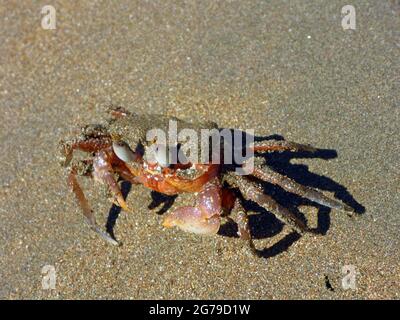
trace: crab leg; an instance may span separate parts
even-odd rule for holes
[[[271,197],[263,193],[260,187],[255,183],[247,179],[242,176],[237,176],[230,173],[226,178],[229,183],[238,187],[245,199],[254,201],[255,202],[269,211],[275,214],[278,219],[289,226],[298,233],[302,234],[305,232],[311,231],[302,220],[301,220],[292,212],[278,203]]]
[[[246,212],[241,203],[239,198],[237,198],[235,202],[235,204],[232,210],[231,215],[236,216],[236,217],[232,219],[237,225],[238,229],[237,233],[239,237],[243,240],[248,241],[249,246],[253,254],[257,255],[259,254],[253,242],[251,234],[249,225],[248,216]]]
[[[119,245],[119,243],[108,235],[108,234],[102,231],[97,224],[94,214],[84,194],[82,189],[79,184],[76,177],[77,176],[76,169],[72,168],[70,173],[68,177],[68,184],[72,189],[78,201],[78,202],[82,209],[87,222],[92,230],[98,234],[105,240],[110,243],[114,245]]]
[[[113,166],[115,172],[119,174],[120,177],[124,180],[129,182],[133,184],[140,184],[140,183],[135,175],[132,174],[128,169],[119,167],[115,167]]]
[[[87,152],[95,152],[111,145],[111,141],[107,138],[101,137],[94,137],[90,138],[82,138],[82,140],[74,140],[66,142],[61,141],[60,146],[62,150],[62,153],[64,157],[63,161],[63,165],[66,166],[69,164],[72,159],[73,155],[73,151],[76,149]]]
[[[120,118],[130,115],[130,112],[128,111],[124,108],[120,106],[111,106],[109,109],[110,114],[115,118],[117,119]]]
[[[118,205],[124,210],[128,212],[131,212],[126,203],[120,188],[117,182],[114,177],[114,173],[110,159],[110,157],[106,151],[102,150],[97,153],[93,161],[93,165],[94,171],[93,175],[98,181],[103,182],[107,185],[114,196],[116,200]]]
[[[197,206],[193,207],[188,206],[179,208],[167,215],[163,222],[163,227],[177,227],[184,231],[206,235],[212,235],[217,233],[220,227],[220,217],[222,209],[221,204],[221,188],[217,178],[212,181],[207,183],[201,192],[198,193]]]
[[[304,151],[313,152],[317,151],[317,149],[309,145],[300,144],[293,142],[282,140],[267,140],[265,141],[258,141],[254,142],[253,146],[253,150],[256,152],[280,151]]]
[[[354,210],[349,206],[338,201],[332,199],[326,196],[322,193],[314,189],[301,185],[287,177],[276,172],[272,170],[266,166],[262,167],[255,167],[251,174],[261,180],[277,185],[281,187],[287,191],[301,196],[319,204],[331,208],[353,212]]]
[[[249,228],[247,215],[244,209],[240,203],[239,199],[237,199],[234,207],[232,210],[232,214],[237,214],[236,222],[238,226],[238,232],[237,232],[239,237],[244,240],[251,240],[250,228]]]

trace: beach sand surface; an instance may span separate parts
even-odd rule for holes
[[[2,1],[0,8],[0,142],[0,297],[4,299],[341,299],[398,299],[400,295],[400,196],[399,72],[400,68],[400,5],[398,1],[356,1],[356,30],[343,30],[341,9],[347,1],[128,1],[109,2],[96,1],[52,1],[56,14],[56,30],[46,30],[41,27],[43,1]],[[126,198],[134,213],[120,212],[114,228],[115,237],[124,244],[120,247],[110,246],[89,230],[66,182],[67,172],[58,163],[58,141],[80,125],[99,122],[106,117],[105,108],[111,104],[124,106],[136,112],[161,113],[187,119],[213,120],[225,128],[254,129],[258,136],[279,135],[288,140],[314,145],[324,150],[311,157],[292,158],[285,154],[276,155],[276,168],[294,179],[353,205],[361,213],[351,219],[346,213],[318,206],[270,186],[266,188],[285,204],[302,212],[311,226],[322,234],[298,237],[270,213],[262,210],[249,213],[256,246],[263,253],[261,258],[254,257],[240,239],[222,234],[212,237],[203,237],[161,227],[163,216],[148,207],[152,200],[150,190],[134,185]],[[102,188],[86,178],[81,181],[101,226],[105,225],[112,206]],[[57,277],[54,289],[46,289],[44,266],[53,266]],[[193,201],[191,194],[177,198],[170,210]],[[355,288],[348,288],[348,276],[354,276]]]

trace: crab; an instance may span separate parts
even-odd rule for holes
[[[87,125],[81,128],[78,135],[71,139],[60,142],[63,165],[69,168],[68,183],[76,197],[90,228],[111,244],[120,245],[117,240],[98,226],[94,213],[78,181],[78,176],[90,177],[107,186],[113,203],[121,207],[124,211],[131,212],[121,191],[118,181],[125,180],[133,184],[141,184],[150,189],[166,195],[173,196],[183,193],[194,193],[196,200],[193,206],[184,206],[166,214],[162,224],[165,228],[176,227],[184,231],[205,235],[214,235],[218,233],[223,219],[233,220],[237,225],[237,235],[248,243],[253,252],[257,253],[250,230],[248,215],[243,205],[243,201],[250,200],[272,213],[282,222],[299,234],[314,231],[294,213],[265,193],[260,184],[261,180],[276,185],[287,191],[308,199],[320,205],[349,212],[354,211],[350,206],[328,197],[319,191],[302,185],[274,171],[253,154],[271,152],[294,151],[315,152],[317,149],[309,145],[282,140],[254,141],[248,149],[254,153],[240,164],[230,165],[212,162],[196,163],[181,161],[172,162],[165,151],[174,149],[179,155],[180,149],[180,141],[173,145],[159,142],[157,136],[148,142],[146,134],[153,128],[167,129],[170,120],[174,120],[177,124],[178,129],[187,128],[197,131],[204,129],[218,129],[217,124],[210,122],[186,121],[173,117],[151,114],[138,114],[121,107],[110,107],[110,118],[104,124]],[[90,156],[82,159],[73,159],[74,150],[82,151]],[[233,168],[250,169],[247,175],[239,174]],[[223,143],[218,152],[223,152]]]

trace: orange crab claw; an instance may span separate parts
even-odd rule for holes
[[[115,205],[121,207],[121,209],[125,211],[126,212],[132,213],[133,211],[133,210],[129,208],[126,202],[122,196],[117,196],[117,198],[116,199],[110,198],[112,199],[108,199]]]

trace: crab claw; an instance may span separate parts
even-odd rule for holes
[[[109,201],[113,204],[117,206],[122,207],[120,208],[126,212],[133,213],[133,210],[129,208],[126,202],[122,196],[118,196],[115,198],[110,198]]]
[[[220,216],[217,214],[210,217],[203,213],[199,208],[195,207],[181,207],[171,213],[167,215],[163,222],[163,227],[177,227],[184,231],[199,234],[208,235],[212,235],[217,233],[219,229],[220,225]]]
[[[133,210],[128,207],[125,201],[121,202],[123,203],[119,202],[118,201],[119,206],[126,212],[131,213],[133,213]]]
[[[195,233],[197,234],[212,235],[218,232],[220,225],[221,203],[221,191],[219,182],[217,179],[206,184],[203,189],[198,195],[197,203],[197,207],[181,207],[167,215],[163,223],[163,227],[172,227],[176,226],[184,231]]]

